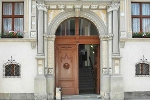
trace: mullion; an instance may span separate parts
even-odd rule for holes
[[[143,31],[142,26],[142,3],[140,3],[140,31],[142,32]]]
[[[15,3],[12,3],[12,29],[14,32],[14,9]]]

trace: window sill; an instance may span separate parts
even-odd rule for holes
[[[140,41],[138,42],[150,41],[150,38],[120,38],[120,41]]]
[[[150,75],[135,75],[135,77],[150,77]]]
[[[10,36],[12,37],[6,36],[1,36],[1,38],[23,38],[23,36]]]
[[[3,76],[3,78],[21,78],[21,76]]]
[[[0,42],[36,42],[37,41],[36,38],[0,38]]]

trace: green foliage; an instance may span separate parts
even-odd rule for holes
[[[134,32],[132,35],[133,38],[150,38],[150,32]]]
[[[14,38],[23,37],[24,33],[19,31],[15,32],[16,31],[7,31],[9,32],[2,33],[1,32],[0,37],[5,38]]]

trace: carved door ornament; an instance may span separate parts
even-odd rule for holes
[[[66,62],[63,66],[64,69],[69,69],[70,65],[67,63]]]

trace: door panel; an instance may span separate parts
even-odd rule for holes
[[[62,94],[76,94],[76,86],[75,81],[76,83],[75,74],[76,76],[75,71],[77,68],[76,64],[77,66],[76,62],[77,58],[76,45],[67,45],[61,44],[63,45],[56,45],[56,87],[61,87],[62,89]]]
[[[100,47],[101,46],[97,45],[94,51],[95,53],[95,57],[94,55],[95,61],[94,66],[94,70],[96,78],[95,83],[95,93],[99,94],[100,92],[100,66],[99,68],[100,64],[100,58],[99,60],[100,56],[100,51],[99,53],[100,49]]]

